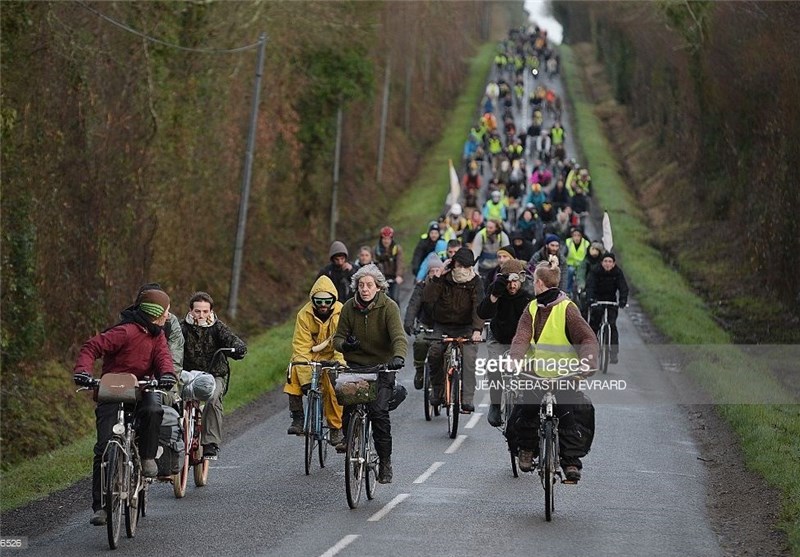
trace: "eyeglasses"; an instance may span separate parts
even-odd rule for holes
[[[312,304],[316,307],[325,307],[332,306],[335,302],[335,298],[322,298],[312,297]]]

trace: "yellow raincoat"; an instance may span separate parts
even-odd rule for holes
[[[298,311],[292,342],[292,361],[329,361],[334,360],[344,363],[343,355],[333,349],[332,338],[337,328],[343,303],[337,300],[333,306],[331,316],[324,322],[315,315],[310,299],[316,294],[324,292],[336,297],[337,291],[333,283],[328,277],[323,275],[316,280],[309,294],[309,301]],[[326,372],[321,378],[324,412],[330,428],[341,429],[343,407],[337,403],[333,387]],[[293,365],[291,374],[284,388],[284,392],[293,395],[302,395],[301,386],[311,383],[311,367]],[[327,341],[327,345],[318,352],[312,352],[312,348]]]

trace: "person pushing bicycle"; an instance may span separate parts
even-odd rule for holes
[[[327,276],[323,275],[316,280],[309,293],[309,301],[298,312],[292,340],[292,361],[338,361],[344,364],[344,359],[341,353],[334,350],[332,339],[338,325],[343,304],[336,299],[337,291],[335,285]],[[287,434],[302,435],[305,419],[302,399],[303,391],[311,382],[311,368],[307,366],[293,366],[283,391],[289,395],[289,405],[292,421]],[[321,377],[324,411],[330,431],[330,444],[336,445],[343,441],[342,430],[342,406],[338,404],[333,387],[327,374],[323,373]]]
[[[388,285],[386,279],[376,265],[370,264],[358,270],[353,276],[352,285],[356,292],[354,297],[345,302],[340,314],[338,326],[333,339],[333,348],[342,353],[349,367],[367,367],[388,363],[389,369],[397,370],[404,367],[408,344],[401,320],[399,306],[387,295]],[[389,411],[389,402],[393,395],[395,372],[377,374],[377,400],[368,404],[369,417],[373,425],[373,439],[379,459],[378,482],[391,484],[393,473],[391,460],[392,448],[391,425]],[[347,429],[352,407],[344,406],[343,425]],[[337,447],[337,452],[343,452],[346,448],[343,441]]]
[[[140,381],[151,376],[159,380],[159,386],[166,390],[171,389],[177,381],[170,352],[163,328],[169,317],[170,300],[168,295],[160,289],[151,289],[141,293],[138,304],[122,312],[121,320],[118,324],[87,340],[80,350],[73,371],[73,381],[80,386],[91,385],[92,371],[95,360],[102,358],[103,362],[101,376],[111,373],[133,373]],[[138,444],[142,462],[142,474],[147,477],[154,477],[159,473],[155,458],[158,447],[158,438],[163,412],[160,394],[145,392],[134,409]],[[93,515],[90,521],[92,525],[106,525],[107,517],[101,501],[101,460],[106,444],[113,434],[112,428],[117,422],[118,403],[98,403],[95,410],[96,418],[97,441],[94,448],[92,483],[92,505]]]
[[[510,354],[512,360],[527,362],[527,372],[542,378],[557,379],[570,372],[583,371],[587,377],[596,371],[599,348],[596,336],[581,315],[577,306],[558,288],[561,278],[561,270],[554,255],[550,260],[538,264],[534,271],[534,289],[536,296],[521,316],[511,345]],[[580,480],[582,465],[580,458],[589,452],[594,434],[594,409],[587,397],[579,389],[568,387],[555,392],[557,400],[556,414],[559,419],[559,453],[566,480],[574,482]],[[531,389],[522,391],[522,401],[517,403],[512,411],[507,432],[509,443],[516,443],[519,450],[519,469],[526,472],[531,470],[538,451],[539,406],[544,390],[535,386]]]

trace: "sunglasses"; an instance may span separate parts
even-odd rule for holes
[[[335,302],[335,298],[322,298],[312,297],[312,304],[316,307],[325,307],[332,306]]]

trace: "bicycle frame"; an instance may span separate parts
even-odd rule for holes
[[[127,469],[133,467],[131,446],[134,442],[134,434],[131,422],[129,419],[126,424],[124,404],[119,404],[117,415],[117,423],[113,425],[115,432],[105,445],[101,462],[101,486],[106,486],[108,478],[107,465],[108,467],[107,454],[110,448],[114,446],[119,448],[124,456],[124,467]],[[123,482],[123,490],[120,494],[120,499],[126,501],[130,498],[130,474],[125,474]],[[101,503],[104,508],[106,505],[106,489],[101,489]],[[124,433],[116,433],[117,429],[122,428]],[[136,487],[138,492],[138,484]]]

